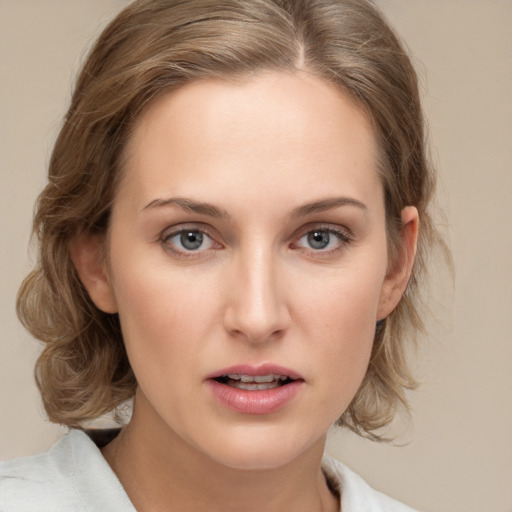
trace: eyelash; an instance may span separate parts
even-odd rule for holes
[[[322,225],[318,225],[303,231],[302,235],[296,239],[296,243],[305,237],[313,233],[325,233],[329,235],[333,235],[337,238],[338,244],[335,248],[325,250],[323,249],[304,248],[305,251],[319,256],[322,255],[332,255],[344,250],[353,240],[352,236],[347,233],[346,231],[328,226]]]
[[[171,231],[165,230],[160,237],[160,243],[164,246],[165,250],[179,257],[186,258],[197,257],[212,249],[200,250],[195,251],[193,250],[184,250],[178,249],[169,241],[173,238],[188,233],[197,233],[207,237],[213,245],[219,246],[212,250],[217,250],[222,248],[222,244],[215,241],[214,237],[209,234],[206,228],[195,225],[190,227],[182,227],[179,229],[175,229]]]
[[[218,250],[223,248],[222,244],[215,241],[214,237],[210,235],[207,229],[195,225],[190,227],[182,227],[171,231],[165,230],[159,238],[159,242],[164,246],[165,250],[176,256],[183,258],[194,258],[204,256],[204,253],[214,250]],[[353,240],[352,236],[343,230],[334,228],[331,226],[319,225],[315,225],[306,230],[302,230],[300,236],[295,236],[294,241],[290,246],[292,247],[305,237],[316,232],[335,236],[338,240],[338,244],[335,248],[326,250],[302,247],[297,247],[297,249],[317,255],[331,255],[343,251]],[[186,233],[197,233],[207,237],[216,247],[212,248],[193,250],[187,250],[177,249],[175,245],[170,242],[170,240]]]

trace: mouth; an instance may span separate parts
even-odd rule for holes
[[[257,366],[243,364],[229,367],[209,375],[206,380],[213,395],[221,405],[238,413],[254,415],[265,415],[274,413],[283,408],[300,394],[305,384],[305,379],[297,372],[279,365],[266,363]]]
[[[258,375],[251,375],[235,373],[229,373],[212,379],[221,384],[234,388],[250,391],[254,391],[271,389],[288,385],[297,380],[287,375],[276,374]]]

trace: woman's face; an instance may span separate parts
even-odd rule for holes
[[[369,122],[363,113],[334,86],[306,74],[265,73],[236,84],[213,80],[197,81],[159,99],[140,118],[126,151],[123,177],[115,199],[109,231],[105,294],[90,294],[100,308],[119,313],[126,349],[139,384],[134,417],[155,435],[166,436],[195,453],[234,468],[276,468],[312,450],[322,449],[327,430],[349,405],[366,373],[377,320],[387,315],[398,301],[388,269],[383,190],[376,166],[376,142]]]

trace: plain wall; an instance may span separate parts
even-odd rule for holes
[[[344,432],[332,433],[328,451],[349,464],[376,487],[426,512],[512,512],[512,247],[512,2],[508,0],[377,0],[411,50],[422,79],[434,157],[441,176],[439,203],[445,211],[457,275],[452,287],[446,273],[437,274],[429,303],[436,319],[429,320],[429,336],[423,342],[417,358],[417,373],[424,384],[412,395],[413,423],[399,441],[410,441],[405,447],[378,445]],[[31,264],[27,248],[34,200],[44,183],[49,153],[69,100],[72,83],[85,47],[126,1],[119,0],[0,0],[0,273],[0,459],[44,451],[64,430],[46,422],[31,372],[40,346],[19,326],[14,310],[16,290]]]

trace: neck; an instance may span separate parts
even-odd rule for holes
[[[320,466],[325,442],[324,437],[295,459],[277,468],[263,469],[239,469],[228,467],[194,449],[166,426],[141,423],[135,410],[131,423],[122,430],[118,437],[103,449],[103,454],[122,484],[138,512],[153,512],[193,510],[197,512],[233,512],[242,510],[249,512],[293,510],[297,512],[327,511],[331,512],[339,510],[337,499],[330,493]]]

